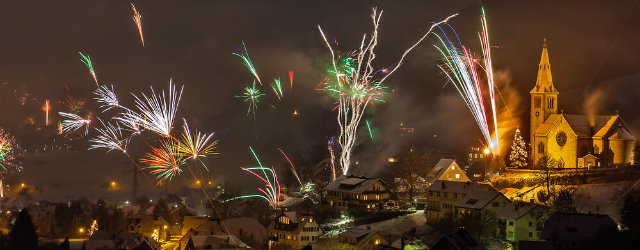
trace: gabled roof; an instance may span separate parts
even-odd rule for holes
[[[588,137],[597,136],[602,133],[606,133],[611,125],[615,122],[617,116],[599,116],[577,115],[573,115],[565,114],[564,117],[567,122],[576,133],[580,137]],[[598,136],[602,137],[602,135]]]
[[[267,229],[268,231],[275,230],[287,231],[295,233],[300,233],[304,227],[309,221],[309,219],[314,217],[310,214],[304,213],[299,213],[294,211],[292,212],[281,212],[270,224]],[[276,229],[276,224],[278,220],[281,216],[285,216],[289,219],[289,223],[288,227],[284,228]],[[319,230],[322,230],[321,226]]]
[[[496,215],[497,218],[513,220],[516,220],[525,215],[534,209],[542,206],[534,203],[522,202],[516,201],[509,204],[502,209],[497,212]]]
[[[431,174],[436,174],[433,180],[441,178],[442,176],[450,166],[454,164],[459,167],[455,160],[451,159],[446,159],[442,158],[444,159],[440,159],[436,165],[434,167],[431,172]]]
[[[362,228],[358,228],[352,227],[353,228],[349,228],[344,232],[339,234],[339,236],[351,238],[358,238],[366,235],[372,232],[370,231],[372,230]]]
[[[633,141],[636,139],[635,138],[626,127],[619,126],[615,126],[617,127],[613,129],[613,133],[609,138],[609,139],[614,140],[628,140]]]
[[[368,178],[364,177],[344,176],[344,175],[339,177],[324,188],[324,190],[333,191],[337,191],[347,193],[360,194],[362,193],[379,181],[388,188],[387,184],[379,178]]]
[[[466,195],[460,200],[456,203],[455,207],[460,207],[472,209],[481,209],[483,208],[492,201],[499,196],[505,196],[501,192],[495,191],[488,191],[478,190],[470,193]],[[509,200],[506,197],[504,198]]]
[[[555,213],[547,220],[541,233],[540,239],[548,239],[552,237],[557,237],[561,239],[568,239],[577,240],[590,238],[596,235],[598,231],[604,229],[617,230],[617,225],[608,215],[594,214],[561,213],[560,213]]]
[[[490,190],[494,190],[490,185],[481,183],[461,182],[453,181],[449,181],[437,180],[427,188],[427,191],[449,192],[451,193],[468,194],[474,191],[484,190],[486,191]]]
[[[478,240],[469,232],[465,228],[461,228],[458,232],[444,236],[439,240],[435,244],[430,250],[453,250],[451,249],[460,250],[486,250]]]
[[[560,118],[562,116],[559,114],[550,114],[548,118],[546,119],[544,123],[539,125],[535,132],[536,135],[547,135],[551,129]]]

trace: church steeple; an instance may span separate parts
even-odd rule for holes
[[[552,76],[550,68],[549,57],[547,49],[546,37],[544,41],[542,53],[538,71],[536,86],[533,91],[538,92],[556,92],[556,91],[553,85]]]
[[[546,39],[545,38],[540,63],[538,69],[538,74],[535,87],[531,90],[530,131],[530,140],[532,152],[531,156],[533,156],[534,162],[538,159],[540,155],[545,153],[545,146],[536,141],[535,134],[539,126],[544,123],[551,114],[558,114],[557,99],[559,93],[555,88],[553,84]]]

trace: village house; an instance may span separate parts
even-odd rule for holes
[[[380,207],[388,201],[392,192],[388,185],[381,178],[372,178],[349,176],[344,176],[344,175],[337,178],[323,189],[326,193],[326,201],[329,205],[339,209],[345,209],[350,205],[358,206],[369,209],[378,208]]]
[[[467,176],[465,171],[457,164],[455,160],[451,159],[440,159],[440,160],[429,173],[427,177],[427,182],[432,183],[437,180],[456,181],[460,182],[464,182],[471,181]]]
[[[505,238],[505,239],[513,244],[516,249],[520,241],[538,241],[545,221],[545,208],[539,204],[515,201],[505,207],[496,213],[496,217],[498,218],[498,235]]]
[[[267,228],[269,243],[269,248],[272,250],[280,249],[285,250],[297,250],[318,241],[319,237],[325,233],[311,214],[306,214],[294,212],[281,212]]]
[[[466,182],[436,180],[436,181],[427,188],[428,195],[427,200],[427,205],[425,209],[425,213],[427,218],[427,223],[430,223],[431,221],[443,218],[448,213],[452,214],[455,212],[454,207],[463,197],[475,191],[485,191],[494,190],[490,185],[486,184]]]
[[[608,215],[596,214],[559,213],[554,213],[545,223],[540,238],[553,244],[554,249],[559,249],[576,250],[585,248],[584,244],[588,244],[598,236],[607,234],[607,231],[614,232],[618,231],[618,226]]]
[[[487,191],[481,190],[477,190],[472,192],[465,196],[455,204],[455,213],[459,215],[479,215],[485,212],[489,212],[494,214],[508,205],[512,202],[504,195],[500,192],[493,190]]]
[[[346,247],[354,248],[360,250],[371,250],[377,246],[382,245],[389,245],[389,241],[382,235],[377,231],[373,231],[369,229],[357,228],[349,228],[344,232],[339,234],[339,243]]]

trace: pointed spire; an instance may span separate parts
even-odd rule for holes
[[[542,53],[541,58],[536,85],[536,89],[540,91],[549,92],[555,92],[555,88],[553,87],[552,76],[550,68],[549,58],[547,48],[546,37],[544,40]]]

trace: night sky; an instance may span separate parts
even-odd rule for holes
[[[494,68],[502,95],[509,99],[509,110],[528,141],[529,92],[535,84],[543,39],[547,39],[554,85],[560,91],[559,106],[565,113],[613,115],[617,109],[636,136],[640,136],[640,117],[635,99],[640,90],[640,9],[629,0],[611,1],[347,1],[199,1],[134,1],[142,17],[145,47],[141,46],[128,1],[6,1],[0,5],[0,93],[3,99],[24,88],[31,97],[24,107],[11,106],[9,101],[0,101],[0,125],[17,135],[27,117],[35,117],[36,122],[43,123],[44,114],[40,109],[46,99],[52,100],[54,113],[63,108],[57,102],[67,93],[87,100],[87,110],[98,110],[91,93],[95,88],[94,80],[79,59],[78,51],[91,55],[99,83],[114,86],[123,104],[133,106],[132,93],[150,92],[148,88],[167,89],[170,77],[177,86],[185,85],[175,129],[180,130],[183,116],[194,128],[217,133],[219,155],[210,157],[205,161],[211,170],[209,178],[221,183],[251,187],[255,180],[238,168],[255,164],[247,146],[253,146],[266,164],[280,168],[284,160],[276,148],[280,147],[292,157],[328,154],[322,147],[327,136],[338,134],[332,100],[325,93],[314,90],[328,75],[330,55],[317,29],[319,23],[329,38],[337,40],[341,51],[356,49],[364,32],[371,32],[371,7],[383,10],[375,65],[381,68],[393,65],[405,49],[425,33],[431,21],[438,21],[454,13],[461,13],[450,22],[464,43],[477,53],[480,8],[485,6],[491,38]],[[438,55],[433,45],[437,41],[431,36],[411,52],[398,72],[386,82],[390,92],[385,101],[369,108],[365,117],[372,122],[376,136],[373,141],[362,133],[353,160],[359,162],[356,173],[373,175],[382,171],[384,157],[392,155],[410,139],[397,137],[397,128],[401,123],[416,129],[414,140],[427,141],[429,146],[448,154],[456,154],[478,144],[481,135],[463,100],[451,85],[443,86],[447,80],[436,66]],[[128,195],[130,175],[126,173],[125,157],[118,153],[96,150],[27,159],[24,172],[17,177],[20,181],[43,185],[42,199],[62,200],[67,198]],[[243,99],[233,97],[252,84],[253,78],[234,53],[243,40],[264,84],[280,77],[286,85],[283,102],[278,102],[267,85],[261,87],[267,97],[262,100],[256,114],[256,131]],[[99,191],[99,184],[111,181],[121,183],[120,193]],[[150,181],[140,178],[141,193],[155,195]],[[190,176],[173,180],[176,187],[192,180]],[[294,70],[293,91],[288,86],[288,70]],[[24,145],[39,143],[24,139]]]

